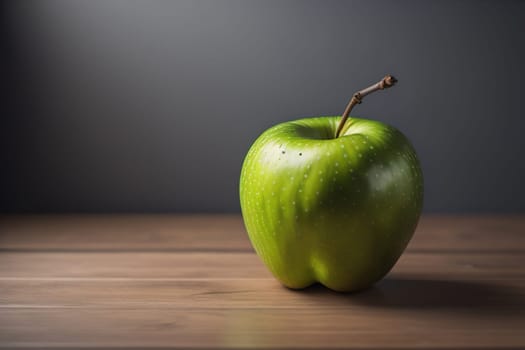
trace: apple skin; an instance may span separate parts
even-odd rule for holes
[[[335,291],[355,291],[369,287],[389,272],[405,249],[417,226],[423,204],[423,176],[416,153],[407,138],[398,130],[381,122],[351,117],[345,132],[337,139],[334,135],[340,116],[308,118],[282,123],[267,130],[255,141],[244,160],[240,180],[240,202],[245,226],[254,249],[272,273],[281,283],[290,288],[301,289],[318,282]]]

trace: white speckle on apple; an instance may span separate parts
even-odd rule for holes
[[[338,161],[337,163],[336,161],[335,166],[338,167],[339,165]]]

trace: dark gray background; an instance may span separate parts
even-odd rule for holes
[[[341,114],[351,94],[391,72],[400,79],[397,88],[370,97],[353,114],[383,121],[398,127],[411,139],[420,156],[426,180],[426,212],[520,212],[525,210],[524,120],[525,60],[525,2],[511,1],[147,1],[42,1],[6,1],[2,2],[0,42],[1,47],[0,210],[4,212],[110,212],[115,211],[238,212],[238,178],[243,158],[254,139],[273,124],[305,116]]]

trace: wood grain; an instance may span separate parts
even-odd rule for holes
[[[263,309],[316,309],[320,310],[345,309],[352,313],[380,307],[390,308],[403,307],[443,311],[449,309],[460,308],[464,310],[511,314],[525,309],[525,280],[514,281],[490,280],[471,280],[423,279],[392,274],[368,291],[354,294],[336,293],[320,286],[313,286],[301,291],[287,289],[271,278],[250,279],[246,278],[214,279],[159,279],[155,280],[121,279],[63,279],[4,280],[0,289],[0,309],[25,308],[100,308],[147,309],[152,307],[167,309],[188,308],[192,310],[207,308],[229,309],[234,308]]]
[[[0,216],[0,250],[58,250],[131,251],[225,251],[229,252],[242,251],[253,251],[245,232],[241,217],[237,215],[135,215],[62,215],[58,217],[51,215],[22,215]],[[422,216],[417,230],[409,246],[407,251],[436,252],[444,251],[448,253],[468,251],[492,252],[525,252],[525,221],[521,215],[450,216],[436,215]]]
[[[362,310],[358,312],[346,310],[329,310],[325,311],[304,309],[289,310],[271,309],[197,309],[170,310],[151,308],[148,313],[141,309],[50,309],[20,309],[2,310],[2,318],[9,319],[8,323],[3,324],[0,340],[4,346],[47,347],[79,347],[87,344],[91,347],[120,347],[217,348],[357,348],[380,349],[449,348],[456,349],[462,347],[473,349],[523,348],[523,322],[510,320],[508,315],[484,315],[477,312],[410,310]],[[425,312],[426,317],[416,317],[420,312]]]
[[[204,253],[178,252],[174,253],[164,252],[110,252],[64,252],[8,252],[0,253],[0,280],[8,278],[120,278],[243,278],[271,278],[270,274],[255,253]],[[453,279],[512,279],[525,277],[524,254],[493,254],[473,253],[455,254],[406,252],[399,260],[392,272],[424,278],[428,276]]]
[[[282,286],[271,276],[250,247],[239,215],[104,215],[22,216],[0,216],[0,348],[123,348],[238,348],[459,349],[524,349],[525,343],[525,217],[517,215],[482,216],[424,216],[412,242],[391,273],[374,287],[361,293],[346,294],[336,293],[317,285],[301,291],[292,291]]]

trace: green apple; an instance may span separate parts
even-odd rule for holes
[[[245,158],[240,179],[240,200],[245,226],[254,249],[276,278],[287,287],[299,289],[318,282],[335,291],[354,291],[369,287],[388,273],[403,252],[414,232],[421,212],[423,197],[423,177],[416,153],[407,138],[395,128],[377,121],[355,118],[349,119],[342,133],[336,132],[341,117],[315,117],[282,123],[267,130],[256,140]]]

